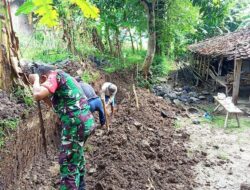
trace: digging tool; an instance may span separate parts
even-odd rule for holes
[[[108,129],[109,131],[109,123],[107,115],[107,110],[106,109],[105,102],[102,98],[102,102],[105,115],[106,125],[106,126]]]
[[[39,118],[40,122],[40,129],[42,137],[43,142],[42,143],[45,153],[47,159],[48,158],[47,147],[45,132],[44,121],[43,123],[43,118],[42,114],[40,101],[37,101],[38,109]]]

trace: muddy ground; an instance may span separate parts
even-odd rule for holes
[[[25,113],[26,115],[28,113],[29,109],[28,108],[22,100],[17,98],[12,94],[10,94],[0,89],[0,119],[2,120],[7,119],[5,120],[13,119],[17,119],[25,117]],[[27,112],[25,112],[26,110]]]
[[[190,157],[184,144],[189,140],[189,135],[183,131],[176,132],[173,126],[175,117],[182,114],[179,110],[167,103],[161,98],[157,97],[146,90],[137,89],[140,108],[136,109],[134,94],[132,90],[133,79],[126,73],[120,73],[105,77],[107,81],[114,81],[118,86],[119,91],[117,96],[117,112],[111,123],[109,132],[107,128],[97,129],[95,134],[91,136],[86,145],[87,173],[86,175],[87,189],[100,190],[104,189],[115,190],[128,189],[132,190],[145,189],[180,190],[193,189],[196,187],[194,171],[192,167],[196,165],[203,157],[197,152]],[[44,155],[34,158],[31,167],[26,169],[17,189],[28,189],[49,190],[58,188],[59,176],[59,167],[57,163],[57,157],[58,151],[51,147],[49,158],[45,158]]]
[[[133,190],[142,189],[193,189],[195,186],[194,177],[192,168],[200,159],[188,157],[184,142],[189,139],[189,135],[183,132],[175,133],[173,126],[173,119],[170,119],[176,115],[177,110],[166,104],[163,100],[158,98],[144,90],[137,90],[140,102],[140,107],[139,111],[135,106],[135,102],[131,99],[131,103],[128,98],[119,105],[119,109],[116,116],[113,120],[109,131],[106,129],[97,129],[96,133],[88,140],[86,157],[88,170],[86,180],[88,189],[111,189],[115,190],[124,189],[129,189]],[[53,150],[51,153],[50,158],[40,157],[35,160],[32,167],[28,169],[23,178],[20,185],[20,189],[46,189],[57,188],[58,176],[57,151]]]
[[[92,190],[186,190],[214,190],[218,189],[233,190],[245,190],[249,188],[243,184],[249,184],[250,174],[250,148],[249,139],[250,131],[247,130],[241,133],[229,133],[223,129],[213,128],[208,125],[194,125],[190,119],[184,118],[185,113],[174,107],[171,103],[167,103],[163,98],[155,96],[147,90],[136,89],[139,101],[139,109],[136,109],[135,96],[132,90],[133,78],[131,76],[133,72],[129,73],[117,73],[101,78],[95,85],[97,92],[103,80],[115,82],[119,89],[117,97],[117,112],[111,123],[109,132],[106,128],[98,128],[95,133],[87,142],[86,146],[87,172],[86,177],[87,189]],[[59,183],[58,149],[55,147],[55,143],[49,142],[49,156],[47,159],[42,151],[41,142],[40,145],[41,154],[36,154],[31,160],[32,164],[24,170],[16,184],[8,188],[10,190],[34,190],[49,190],[58,189]],[[82,64],[73,65],[69,71],[72,74],[81,72]],[[15,107],[17,102],[1,100],[0,96],[0,101],[5,106]],[[17,107],[16,112],[13,108],[13,117],[19,117],[23,107]],[[182,122],[182,128],[175,128],[176,124],[175,118],[181,118]]]
[[[90,139],[89,144],[93,146],[93,150],[88,154],[87,158],[89,161],[89,173],[92,174],[87,176],[88,189],[155,189],[193,189],[195,185],[193,179],[191,166],[195,164],[197,160],[188,158],[183,142],[188,140],[189,136],[185,133],[181,132],[176,134],[173,128],[173,120],[170,118],[175,116],[175,110],[169,106],[162,100],[157,98],[144,90],[138,90],[139,98],[141,102],[139,111],[136,109],[134,101],[131,105],[128,100],[123,102],[109,132],[105,130],[98,130],[95,135]]]

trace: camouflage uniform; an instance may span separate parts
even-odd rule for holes
[[[51,98],[54,110],[58,115],[62,123],[61,143],[59,159],[61,179],[61,183],[60,190],[78,190],[80,181],[80,176],[84,176],[85,172],[85,163],[83,143],[94,129],[95,125],[94,123],[94,119],[92,115],[86,98],[75,79],[66,73],[62,71],[58,71],[53,74],[56,75],[57,87]],[[46,84],[47,80],[44,86],[49,88],[50,83]],[[49,76],[48,80],[51,78]]]

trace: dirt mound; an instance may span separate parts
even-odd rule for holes
[[[93,146],[93,150],[87,155],[88,164],[88,174],[86,178],[88,189],[114,189],[112,190],[127,189],[135,190],[142,189],[192,189],[194,185],[192,178],[192,173],[191,166],[196,162],[188,158],[186,150],[184,146],[183,141],[187,140],[189,136],[184,133],[177,134],[172,126],[174,126],[172,118],[175,114],[177,110],[169,106],[162,100],[144,90],[138,90],[138,94],[140,101],[140,108],[138,111],[134,103],[130,103],[127,98],[120,106],[119,110],[108,133],[106,129],[97,130],[95,135],[91,137],[88,143]]]
[[[118,112],[113,120],[109,131],[105,128],[101,129],[97,129],[95,134],[88,140],[86,147],[87,172],[86,177],[87,189],[98,190],[107,189],[119,190],[158,189],[165,190],[180,189],[178,190],[193,189],[196,184],[193,182],[193,171],[191,167],[197,163],[198,159],[192,159],[188,157],[184,144],[189,138],[189,135],[182,131],[176,132],[173,126],[173,118],[178,110],[170,106],[163,100],[151,94],[145,90],[137,90],[138,95],[140,102],[140,110],[136,108],[133,99],[126,98],[120,103]],[[57,149],[50,150],[50,155],[47,160],[43,155],[35,159],[32,166],[24,174],[19,186],[20,189],[42,189],[46,190],[58,188],[57,182],[59,181],[59,170],[57,162]]]
[[[25,108],[25,105],[22,103],[18,102],[18,100],[14,98],[10,98],[10,96],[5,92],[1,90],[0,91],[0,119],[8,119],[19,118],[22,114]]]
[[[192,166],[197,163],[198,159],[189,158],[184,143],[189,139],[189,135],[182,131],[176,132],[174,128],[174,118],[179,111],[165,102],[162,98],[157,97],[146,90],[137,89],[140,107],[139,110],[136,108],[132,89],[133,79],[129,73],[118,73],[107,77],[107,81],[114,82],[118,87],[119,91],[117,96],[118,102],[118,110],[113,120],[109,131],[105,128],[101,129],[97,129],[95,134],[89,138],[86,147],[87,172],[86,177],[87,189],[98,190],[106,189],[113,190],[132,190],[145,189],[178,190],[193,189],[195,185]],[[59,179],[58,172],[57,157],[58,151],[52,150],[49,159],[41,157],[36,159],[20,181],[19,189],[58,189],[57,183]]]
[[[69,60],[65,60],[60,62],[55,63],[55,64],[57,67],[58,68],[63,70],[73,76],[76,76],[77,75],[77,71],[83,67],[82,63],[76,62],[78,61]]]

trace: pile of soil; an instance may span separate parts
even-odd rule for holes
[[[56,63],[55,64],[58,69],[61,69],[66,72],[72,76],[76,76],[77,75],[77,71],[83,67],[82,63],[76,61],[70,60],[66,60]]]
[[[183,131],[175,131],[174,127],[174,119],[177,114],[181,114],[179,110],[171,106],[161,98],[151,94],[148,90],[137,89],[140,108],[137,110],[132,89],[133,80],[128,73],[118,73],[108,77],[107,81],[112,81],[117,85],[119,90],[117,96],[118,101],[117,105],[118,109],[116,114],[112,121],[109,132],[106,128],[96,130],[95,134],[88,139],[86,146],[86,163],[87,172],[86,177],[87,189],[98,190],[106,189],[113,190],[123,190],[128,189],[133,190],[144,189],[151,190],[149,189],[174,190],[193,189],[196,185],[194,181],[194,173],[192,168],[199,160],[199,158],[190,158],[184,145],[189,138],[189,135]],[[49,159],[42,156],[35,159],[31,167],[27,169],[24,176],[19,182],[20,189],[47,189],[49,190],[58,188],[59,170],[57,157],[58,151],[54,149],[50,149]]]
[[[119,106],[119,110],[112,123],[110,131],[106,129],[97,130],[95,135],[90,138],[88,142],[91,146],[93,150],[87,155],[88,164],[88,174],[86,178],[88,189],[111,189],[115,190],[124,189],[177,189],[192,189],[195,185],[191,168],[197,161],[187,157],[187,151],[184,146],[184,141],[188,140],[189,136],[183,132],[175,133],[173,121],[172,117],[178,112],[175,108],[171,107],[163,100],[156,97],[145,90],[138,90],[138,97],[140,101],[140,107],[139,111],[135,106],[135,102],[131,103],[128,99],[124,100]]]
[[[163,100],[151,94],[145,90],[138,89],[137,91],[140,102],[140,107],[138,111],[133,100],[125,99],[119,104],[119,109],[112,121],[109,132],[106,128],[101,129],[97,129],[95,134],[88,139],[86,147],[87,172],[86,177],[87,189],[93,190],[110,189],[116,190],[127,189],[135,190],[142,189],[159,189],[163,190],[180,189],[193,189],[195,185],[192,167],[200,160],[189,158],[184,143],[189,139],[189,135],[182,131],[176,132],[173,126],[173,117],[179,112],[175,108],[171,107]],[[54,149],[50,149],[49,159],[42,156],[34,160],[32,167],[25,172],[20,184],[20,189],[54,189],[58,188],[59,175],[58,177],[59,167],[57,163],[57,157],[58,151]]]

